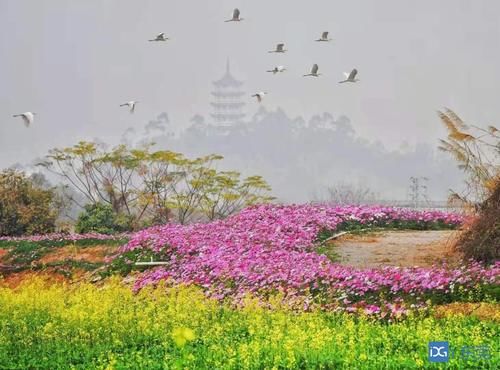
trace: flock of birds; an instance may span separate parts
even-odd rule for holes
[[[26,112],[13,115],[13,117],[21,117],[26,127],[29,127],[34,121],[36,113],[32,112]],[[338,83],[354,83],[358,81],[357,76],[358,71],[354,68],[351,72],[344,72],[345,79]],[[239,22],[245,19],[240,16],[240,9],[234,8],[231,19],[226,20],[225,22]],[[318,77],[322,74],[318,72],[319,68],[318,64],[314,64],[309,73],[302,75],[305,77]],[[120,107],[128,107],[130,113],[134,113],[136,106],[139,102],[134,100],[120,104]],[[170,39],[162,32],[157,35],[154,39],[149,39],[150,42],[164,42]],[[287,50],[284,43],[279,43],[274,50],[270,50],[269,53],[285,53]],[[317,42],[328,42],[332,40],[329,36],[329,31],[323,31],[319,39],[316,39]],[[285,72],[286,68],[280,64],[267,72],[275,74]],[[267,92],[261,91],[251,95],[256,98],[258,102],[261,102]]]

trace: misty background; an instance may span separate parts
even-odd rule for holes
[[[225,156],[222,167],[241,171],[245,175],[260,174],[269,182],[279,200],[298,202],[311,200],[326,187],[341,182],[367,185],[383,199],[407,199],[410,176],[428,176],[429,198],[445,200],[448,188],[460,188],[462,177],[451,159],[436,150],[439,138],[445,135],[435,111],[446,106],[456,111],[465,121],[483,126],[498,122],[500,107],[496,102],[500,92],[500,3],[493,1],[444,0],[419,2],[399,0],[333,2],[327,1],[292,2],[284,1],[126,1],[0,0],[0,168],[18,163],[29,169],[33,160],[46,154],[50,148],[72,145],[80,140],[99,140],[113,145],[123,142],[136,146],[153,139],[159,148],[175,150],[190,156],[218,153]],[[213,83],[224,75],[228,58],[232,77],[243,82],[245,119],[221,130],[212,119]],[[38,112],[35,122],[28,130],[11,115],[26,111]],[[360,83],[339,85],[343,72],[358,68]],[[242,23],[224,23],[235,6],[241,9]],[[118,105],[129,100],[140,100],[133,116]],[[279,42],[285,42],[288,53],[280,55],[266,53]],[[312,41],[327,29],[334,41],[325,44]],[[146,41],[162,31],[171,39],[163,44]],[[264,71],[282,63],[289,70],[275,76]],[[249,95],[260,90],[270,92],[260,105]],[[302,78],[318,62],[322,77]]]

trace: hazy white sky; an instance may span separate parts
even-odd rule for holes
[[[301,115],[306,118],[324,111],[348,116],[360,136],[380,140],[389,147],[398,147],[402,142],[435,141],[443,134],[434,111],[448,105],[467,120],[480,124],[499,123],[500,72],[500,2],[496,0],[359,0],[341,1],[319,0],[302,1],[276,0],[231,1],[169,0],[0,0],[0,167],[42,155],[51,147],[72,144],[78,140],[99,137],[106,141],[117,140],[126,127],[143,125],[163,111],[167,111],[175,128],[185,127],[196,112],[208,117],[211,82],[223,74],[226,57],[230,57],[234,75],[245,82],[248,93],[262,90],[270,92],[264,103],[269,110],[280,106],[291,116]],[[38,113],[35,124],[28,130],[12,114],[31,110]],[[359,70],[360,83],[338,85],[343,73],[355,67]],[[134,116],[117,105],[131,99],[141,100]],[[244,21],[237,23],[224,23],[234,7],[239,7]],[[289,52],[283,55],[266,53],[279,41],[285,42]],[[166,43],[151,43],[146,40],[163,31],[173,39]],[[319,63],[321,78],[303,78],[313,63]],[[278,64],[288,66],[288,72],[275,76],[264,71]],[[330,43],[312,42],[326,29],[335,40]],[[247,112],[252,115],[257,110],[257,103],[248,96]]]

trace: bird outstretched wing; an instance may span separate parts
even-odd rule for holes
[[[323,39],[327,39],[328,37],[329,32],[328,31],[324,31],[326,32],[323,32],[321,38]]]
[[[276,50],[281,52],[282,51],[284,50],[284,43],[279,43],[278,45],[277,43],[277,48]]]
[[[29,127],[31,123],[31,119],[26,115],[24,114],[21,116],[24,122],[24,125],[27,127]]]
[[[29,127],[32,122],[33,122],[34,114],[30,112],[26,112],[28,113],[25,113],[13,115],[13,117],[21,117],[25,126],[28,127]]]
[[[262,97],[260,93],[256,93],[252,95],[252,97],[256,97],[259,103],[260,102],[262,101]]]
[[[354,80],[358,72],[357,69],[353,69],[350,73],[348,77],[349,80]]]
[[[312,75],[317,74],[319,68],[317,64],[315,64],[312,66],[311,73]]]
[[[233,11],[232,16],[233,20],[238,19],[240,15],[240,12],[238,8],[235,8]]]

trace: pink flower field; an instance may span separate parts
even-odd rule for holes
[[[381,269],[361,270],[331,262],[326,256],[314,252],[321,232],[326,235],[354,226],[366,228],[375,226],[392,227],[432,228],[437,225],[453,228],[460,225],[463,220],[459,215],[434,211],[426,212],[384,207],[334,207],[311,205],[293,205],[289,206],[264,205],[247,208],[237,215],[224,220],[203,224],[195,224],[187,226],[172,224],[146,229],[135,234],[113,259],[112,264],[128,264],[154,256],[155,260],[167,261],[167,265],[145,271],[136,279],[135,290],[164,281],[171,283],[194,284],[203,288],[208,296],[239,302],[249,294],[265,298],[280,292],[285,303],[304,309],[317,306],[330,310],[363,311],[368,314],[400,317],[410,309],[423,307],[428,299],[450,300],[452,296],[464,298],[473,287],[497,284],[500,270],[500,264],[485,268],[475,263],[456,269],[450,269],[445,266],[430,268],[406,268],[388,267]]]

